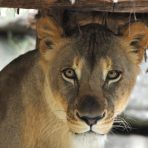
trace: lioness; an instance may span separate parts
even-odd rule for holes
[[[139,64],[142,60],[143,52],[147,45],[148,35],[148,28],[142,23],[136,22],[124,27],[120,31],[120,35],[116,35],[105,27],[98,24],[92,23],[73,29],[69,36],[65,34],[61,26],[60,27],[52,17],[43,17],[38,20],[37,25],[37,29],[39,41],[39,50],[32,51],[25,54],[16,59],[0,72],[0,148],[99,148],[103,145],[106,135],[110,130],[116,116],[122,112],[127,105],[129,96],[135,83],[136,77],[139,71]]]

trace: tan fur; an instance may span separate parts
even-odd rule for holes
[[[100,61],[100,63],[102,66],[104,79],[104,81],[107,75],[108,71],[112,70],[112,62],[110,58],[108,56],[107,58],[102,58]]]
[[[74,70],[75,69],[79,79],[81,78],[81,73],[83,65],[84,64],[83,59],[81,59],[78,57],[77,56],[74,60],[73,65]]]

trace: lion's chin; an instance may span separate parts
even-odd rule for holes
[[[88,148],[96,148],[103,147],[104,144],[106,140],[106,135],[102,135],[94,133],[95,132],[89,132],[89,131],[84,133],[78,134],[73,133],[72,136],[72,146],[73,144],[72,148],[83,148],[81,147]]]
[[[73,134],[78,135],[78,136],[81,135],[101,135],[99,136],[103,135],[102,136],[106,134],[101,134],[91,130],[88,131],[80,133],[73,132]]]

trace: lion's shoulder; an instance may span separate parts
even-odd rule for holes
[[[33,51],[31,51],[20,56],[7,65],[0,73],[0,120],[2,120],[5,116],[9,108],[15,104],[19,103],[21,100],[20,94],[21,96],[21,88],[23,84],[22,84],[24,80],[26,75],[27,75],[34,65],[35,62],[38,56],[38,52],[35,50]]]

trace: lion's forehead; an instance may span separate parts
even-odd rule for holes
[[[74,37],[74,38],[76,41],[74,45],[76,48],[75,50],[81,54],[79,55],[86,57],[89,61],[89,59],[93,61],[92,58],[94,59],[96,57],[108,55],[106,54],[111,50],[112,50],[117,46],[121,46],[116,42],[119,42],[118,37],[107,29],[103,27],[98,25],[99,24],[91,24],[93,25],[84,26],[81,30],[83,31],[75,36]]]

